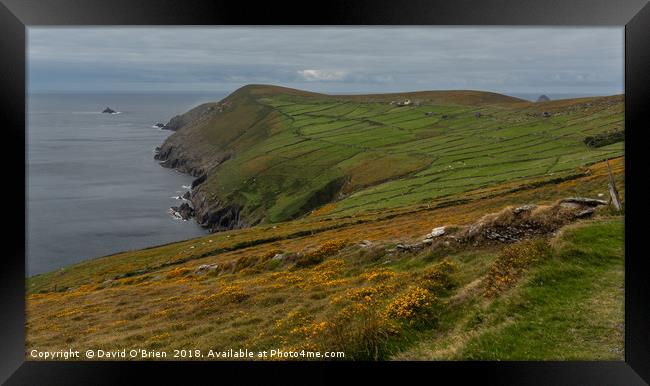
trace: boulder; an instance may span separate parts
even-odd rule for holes
[[[401,244],[401,243],[396,245],[395,249],[398,251],[405,252],[414,252],[419,250],[423,248],[424,244],[423,243],[407,244]]]
[[[578,218],[583,218],[590,217],[595,211],[596,210],[592,207],[585,209],[575,214],[575,217]]]
[[[441,236],[445,234],[445,227],[443,226],[441,227],[437,227],[432,229],[431,233],[430,233],[425,237],[428,239],[430,239]]]
[[[216,263],[212,263],[214,264],[204,264],[197,267],[194,272],[196,274],[203,274],[213,270],[218,269],[218,264]]]
[[[497,230],[489,229],[484,232],[486,238],[490,240],[503,242],[506,243],[512,243],[518,241],[520,241],[515,237],[511,234],[520,232],[512,232],[512,229]]]
[[[285,259],[286,256],[285,255],[281,253],[278,253],[274,255],[271,259],[272,260],[281,260]]]
[[[155,123],[154,126],[160,128],[164,128],[165,126],[165,124],[158,122],[159,123]]]
[[[359,243],[359,245],[360,247],[365,248],[371,247],[374,244],[370,241],[368,240],[364,240]]]
[[[527,204],[513,209],[512,212],[514,214],[518,214],[524,212],[529,212],[533,210],[533,209],[537,207],[537,205],[531,204]]]

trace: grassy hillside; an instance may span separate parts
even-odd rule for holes
[[[606,189],[606,167],[601,163],[588,167],[587,172],[565,182],[515,184],[476,193],[470,201],[425,208],[414,206],[391,212],[351,218],[311,218],[220,233],[173,244],[91,260],[54,272],[29,278],[27,305],[27,349],[44,346],[54,351],[72,345],[91,348],[116,349],[136,347],[165,350],[192,348],[203,350],[251,349],[343,350],[349,359],[622,359],[623,219],[606,208],[598,211],[594,220],[580,221],[556,234],[541,235],[540,241],[524,241],[513,244],[492,243],[466,244],[455,247],[434,246],[414,252],[394,252],[396,243],[413,243],[436,226],[447,225],[449,230],[478,223],[483,215],[526,203],[549,204],[565,196],[596,196]],[[497,292],[487,291],[499,276],[493,267],[511,253],[524,264],[505,276],[513,279]],[[624,187],[622,158],[611,162],[619,187]],[[202,265],[214,267],[201,274]],[[358,244],[369,239],[371,247]]]
[[[181,165],[180,170],[207,173],[207,181],[196,189],[192,200],[203,216],[203,223],[220,229],[286,221],[309,213],[325,204],[334,202],[326,209],[330,215],[347,215],[420,203],[517,179],[542,176],[556,178],[581,166],[623,154],[623,141],[599,147],[588,147],[584,138],[604,133],[621,131],[623,124],[623,101],[621,96],[557,101],[536,104],[497,94],[472,91],[449,91],[357,96],[329,96],[270,86],[246,86],[212,107],[214,112],[192,122],[170,137],[162,147],[169,166]],[[210,218],[209,214],[224,212],[226,208],[237,214],[238,221],[219,222],[219,215]],[[409,99],[414,103],[405,107],[395,104]]]
[[[532,103],[497,94],[468,91],[448,91],[358,96],[331,96],[269,86],[246,86],[220,102],[201,105],[176,120],[181,126],[159,150],[162,163],[207,179],[193,190],[192,201],[202,221],[208,219],[212,227],[236,228],[185,241],[93,259],[27,279],[26,349],[140,349],[172,351],[176,349],[220,350],[281,350],[344,351],[346,359],[441,360],[474,359],[623,359],[623,215],[605,204],[588,213],[561,200],[570,196],[607,199],[608,159],[623,202],[625,195],[621,96]],[[421,241],[433,228],[445,226],[445,234],[426,245]],[[417,105],[396,106],[408,98]],[[522,205],[537,204],[520,213]]]
[[[177,268],[150,276],[142,276],[114,283],[79,287],[73,291],[30,295],[27,348],[46,347],[52,350],[71,345],[108,350],[137,347],[168,350],[190,348],[206,351],[235,349],[264,350],[278,347],[284,350],[344,351],[347,359],[571,359],[623,359],[623,230],[621,217],[606,217],[569,228],[548,242],[542,241],[518,244],[504,249],[493,246],[463,250],[430,250],[414,254],[387,253],[384,249],[368,249],[333,242],[318,250],[333,250],[322,263],[302,266],[284,265],[262,255],[247,259],[231,273],[196,275],[193,269]],[[540,257],[515,276],[511,285],[495,295],[488,295],[485,289],[497,261],[507,254],[513,251],[521,260],[533,255]]]

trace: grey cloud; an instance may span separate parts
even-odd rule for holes
[[[325,27],[305,28],[252,27],[156,28],[39,28],[28,29],[29,90],[125,90],[211,90],[228,91],[247,83],[273,83],[325,92],[372,92],[424,89],[480,89],[509,93],[524,92],[613,94],[623,91],[623,28],[463,28],[457,27],[379,28]]]

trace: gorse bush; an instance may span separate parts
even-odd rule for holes
[[[395,284],[380,284],[373,286],[367,286],[356,288],[352,288],[338,295],[333,296],[331,300],[331,304],[338,304],[346,302],[352,302],[361,301],[367,304],[375,304],[381,300],[393,295],[397,287]]]
[[[281,250],[277,249],[273,249],[265,253],[261,256],[261,260],[264,261],[268,260],[272,258],[278,254],[281,254],[282,252]]]
[[[346,358],[357,360],[382,360],[389,357],[389,342],[392,337],[398,336],[400,332],[393,322],[375,308],[373,302],[364,300],[350,304],[346,307],[331,321],[327,324],[327,328],[323,330],[318,340],[318,347],[324,350],[341,350],[346,352]]]
[[[240,303],[248,298],[249,296],[244,290],[244,289],[237,285],[226,285],[221,288],[219,292],[213,295],[216,300],[222,303]]]
[[[386,316],[412,325],[435,322],[437,318],[437,307],[439,304],[438,298],[428,290],[420,287],[414,287],[395,298],[392,302],[388,304],[384,312]]]
[[[444,259],[443,261],[425,270],[424,271],[421,276],[422,281],[420,286],[433,292],[438,292],[451,289],[456,285],[451,276],[456,270],[457,268],[455,264]]]
[[[320,263],[327,257],[341,250],[346,244],[346,240],[329,240],[324,243],[317,249],[309,252],[300,257],[296,261],[296,267],[300,268],[315,265]]]
[[[169,279],[174,278],[185,276],[191,272],[191,269],[184,267],[176,267],[168,273],[166,277]]]
[[[260,258],[256,256],[245,256],[236,260],[233,270],[233,272],[237,272],[243,270],[243,269],[252,267],[256,265],[260,262]]]
[[[537,262],[549,257],[551,252],[549,244],[544,239],[538,239],[523,242],[505,247],[494,261],[489,270],[485,282],[484,296],[489,297],[494,296],[513,285],[525,269]]]
[[[360,276],[369,282],[382,282],[393,278],[397,276],[397,273],[393,271],[386,268],[381,268],[379,269],[362,273]]]

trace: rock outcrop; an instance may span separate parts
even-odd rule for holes
[[[203,264],[199,266],[195,269],[194,274],[199,275],[208,273],[215,270],[219,269],[219,265],[216,263],[212,263],[214,264]]]
[[[112,114],[116,113],[116,111],[111,109],[110,107],[105,107],[107,108],[103,110],[102,113],[105,113]]]
[[[194,180],[191,185],[191,188],[194,189],[199,185],[203,183],[207,180],[207,174],[204,173]]]
[[[212,210],[207,204],[207,200],[200,194],[192,194],[191,202],[195,204],[194,216],[199,225],[210,230],[212,232],[220,231],[243,228],[255,224],[249,224],[241,217],[243,207],[233,204],[228,204],[224,206],[218,206]]]
[[[419,242],[411,243],[399,243],[389,252],[416,252],[426,247],[433,248],[438,246],[463,245],[474,245],[500,243],[512,243],[527,239],[551,234],[563,226],[575,221],[592,216],[598,206],[608,205],[608,201],[581,197],[573,197],[560,200],[551,205],[541,206],[529,204],[513,208],[509,207],[497,213],[488,214],[476,222],[470,225],[450,228],[446,227],[436,227]]]
[[[459,239],[473,242],[492,241],[504,243],[512,243],[528,238],[552,233],[563,226],[579,219],[591,216],[597,206],[607,205],[607,201],[581,197],[573,197],[560,200],[552,205],[540,206],[530,204],[514,208],[504,210],[498,213],[488,215],[460,232]]]
[[[174,215],[184,220],[188,220],[194,217],[195,213],[194,209],[188,203],[184,202],[179,206],[175,206],[171,207],[171,211],[172,210]]]
[[[189,122],[181,115],[177,115],[170,119],[170,121],[166,124],[161,127],[166,130],[176,131]]]

